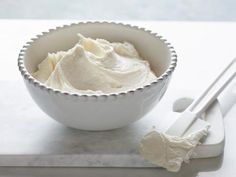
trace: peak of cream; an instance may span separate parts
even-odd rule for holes
[[[188,135],[184,137],[171,136],[154,130],[148,133],[141,141],[140,148],[140,152],[143,157],[147,160],[154,164],[165,168],[169,171],[174,172],[178,172],[180,169],[183,162],[188,162],[192,155],[196,146],[199,144],[201,139],[208,134],[208,126],[207,128],[199,130]]]
[[[115,42],[111,43],[103,39],[95,39],[87,38],[80,34],[78,34],[79,42],[72,48],[67,51],[60,51],[56,53],[49,53],[47,57],[38,66],[38,70],[33,75],[33,77],[48,86],[55,89],[72,93],[91,94],[104,94],[115,93],[132,90],[145,86],[156,80],[155,74],[151,70],[149,64],[146,60],[141,59],[133,45],[127,42],[121,43]]]

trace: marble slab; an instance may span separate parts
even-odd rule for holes
[[[139,155],[139,143],[143,136],[155,126],[159,131],[164,131],[175,119],[166,117],[167,113],[172,111],[172,105],[175,100],[184,96],[193,96],[195,92],[187,90],[177,90],[170,88],[161,101],[151,112],[142,119],[126,127],[110,131],[96,132],[82,131],[66,127],[53,120],[39,109],[30,97],[22,81],[0,81],[0,86],[1,90],[0,95],[0,166],[66,166],[70,167],[74,166],[81,167],[155,167]],[[194,158],[213,157],[222,153],[224,145],[224,130],[222,116],[220,111],[218,101],[206,112],[206,118],[212,125],[209,136],[204,141],[196,150]],[[211,149],[213,146],[215,149],[214,154]]]

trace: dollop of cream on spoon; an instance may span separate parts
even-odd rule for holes
[[[153,130],[144,136],[145,137],[141,140],[140,147],[140,152],[141,154],[145,159],[158,166],[166,168],[169,171],[173,172],[177,172],[180,170],[182,162],[188,162],[192,155],[196,146],[199,144],[201,139],[208,134],[208,127],[205,128],[197,131],[196,131],[186,136],[182,137],[172,136]]]

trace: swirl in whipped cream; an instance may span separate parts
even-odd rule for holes
[[[95,39],[87,38],[80,34],[78,34],[79,42],[72,48],[67,51],[60,51],[56,53],[49,53],[47,57],[38,66],[38,70],[32,76],[47,86],[56,89],[72,93],[91,94],[106,94],[122,92],[136,89],[147,85],[156,80],[156,76],[151,70],[148,62],[140,57],[133,45],[127,42],[122,43],[114,42],[109,42],[103,39]]]

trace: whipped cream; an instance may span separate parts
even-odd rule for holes
[[[133,45],[127,42],[121,43],[114,42],[112,43],[102,39],[95,39],[87,38],[80,34],[78,34],[79,42],[72,48],[67,51],[60,51],[56,53],[49,53],[47,57],[38,66],[38,70],[32,76],[46,85],[55,89],[73,93],[92,94],[105,94],[121,92],[132,90],[145,86],[156,80],[156,76],[151,70],[148,62],[140,57]]]
[[[184,137],[171,136],[164,133],[161,133],[154,130],[149,133],[141,140],[140,147],[140,152],[141,154],[145,159],[158,166],[166,168],[169,171],[174,172],[178,172],[180,169],[182,163],[184,162],[188,162],[192,155],[194,151],[194,148],[201,142],[199,142],[202,138],[208,134],[208,128],[204,128],[206,129],[199,130],[192,133]]]

